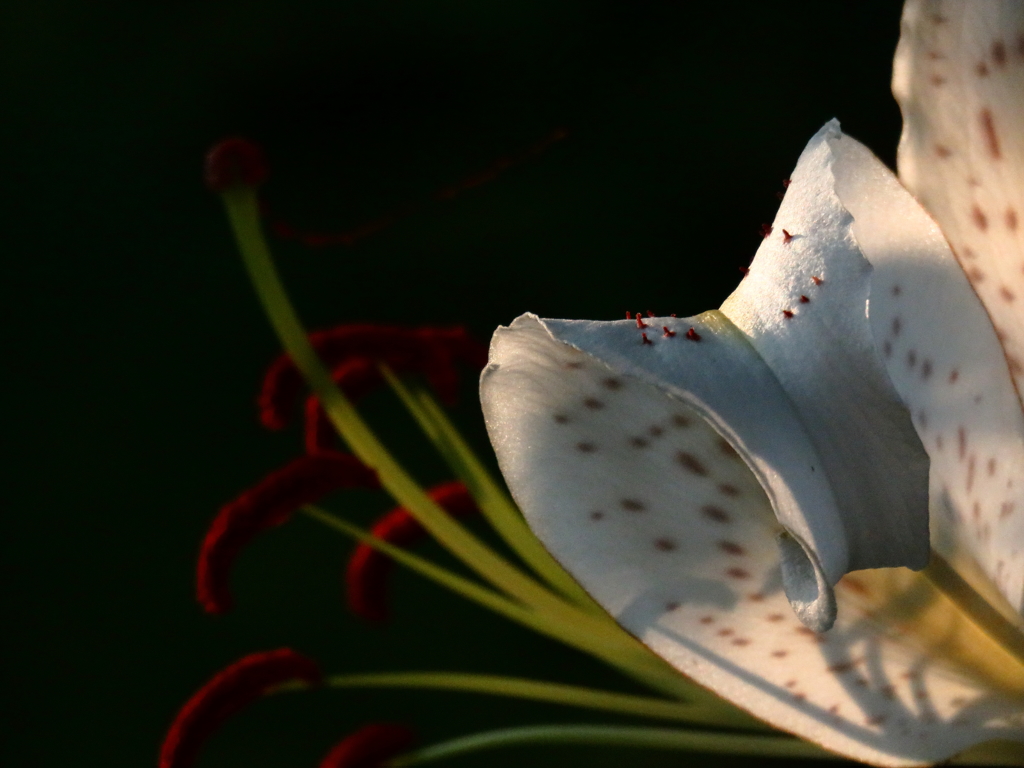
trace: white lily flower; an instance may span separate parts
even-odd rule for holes
[[[1024,741],[1024,664],[1019,641],[1024,595],[1024,264],[1024,133],[1024,9],[1016,2],[973,3],[912,1],[906,7],[893,84],[906,119],[899,160],[901,179],[920,202],[865,148],[829,122],[802,153],[776,221],[740,286],[719,309],[689,319],[645,318],[607,322],[544,320],[527,314],[496,333],[480,388],[488,429],[506,480],[531,526],[552,553],[620,624],[684,674],[768,722],[841,754],[881,765],[919,765],[945,759],[973,745],[997,739]],[[987,601],[986,609],[1009,628],[1010,640],[914,571],[928,565],[930,547]]]

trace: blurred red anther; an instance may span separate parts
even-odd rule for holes
[[[817,276],[812,276],[811,278],[813,282],[816,286],[819,286],[824,282],[823,279]]]
[[[747,276],[748,275],[750,271],[748,267],[739,266],[738,269],[742,274],[743,276]]]
[[[349,561],[346,573],[346,588],[349,607],[356,614],[373,623],[384,623],[389,619],[388,586],[394,563],[391,558],[379,552],[367,544],[358,544]],[[379,518],[370,530],[375,536],[397,546],[408,547],[413,545],[427,537],[427,533],[417,520],[403,507],[396,507]],[[462,482],[452,481],[430,488],[427,493],[443,509],[454,518],[462,518],[479,512],[478,507]]]
[[[783,187],[787,188],[791,185],[792,181],[791,179],[787,178],[782,181]]]
[[[670,317],[675,318],[677,317],[676,313],[672,313],[671,312]]]
[[[761,224],[761,233],[763,238],[766,239],[771,235],[773,231],[773,227],[768,224]]]
[[[637,328],[645,328],[649,327],[647,323],[644,322],[640,313],[638,312],[636,316],[636,322]]]
[[[379,484],[376,474],[353,456],[336,452],[328,452],[298,458],[268,475],[256,485],[222,507],[213,521],[203,541],[197,567],[197,598],[207,612],[217,614],[226,612],[232,605],[229,584],[231,567],[240,550],[261,531],[285,523],[300,506],[314,502],[331,492],[344,488],[378,488]]]
[[[481,370],[487,362],[487,348],[470,337],[463,327],[441,328],[428,327],[413,329],[400,327],[361,324],[343,326],[310,333],[310,341],[326,365],[337,372],[340,366],[356,358],[388,364],[396,373],[414,372],[424,374],[444,403],[455,403],[458,387],[458,373],[454,363],[461,363],[475,370]],[[261,421],[268,429],[279,430],[287,425],[304,383],[289,357],[283,354],[273,362],[266,372],[258,399]],[[343,375],[339,383],[348,395],[358,397],[380,384],[380,376],[375,373]]]
[[[336,367],[332,372],[332,379],[353,402],[359,399],[383,384],[383,378],[378,367],[374,361],[366,358],[353,358]],[[305,449],[310,454],[326,451],[337,450],[337,434],[333,425],[323,409],[316,395],[310,394],[305,402],[304,429]],[[399,372],[406,368],[405,363],[394,360],[393,370]]]
[[[676,332],[671,330],[667,327],[663,327],[663,335],[666,337],[674,337],[676,334]]]
[[[321,762],[319,768],[381,768],[389,761],[411,748],[417,740],[412,730],[403,725],[395,723],[372,723],[351,734],[335,745]]]
[[[646,312],[647,318],[651,318],[655,317],[655,313],[651,310],[647,310]]]
[[[186,768],[193,764],[202,745],[223,722],[247,705],[259,699],[277,685],[296,680],[312,685],[320,684],[321,674],[314,661],[287,648],[274,651],[250,654],[219,672],[196,692],[177,714],[165,738],[159,757],[159,768]]]
[[[701,341],[701,337],[692,326],[685,335],[687,339],[696,342]]]
[[[789,233],[786,229],[783,229],[783,243],[787,244],[793,239],[793,235]]]
[[[809,303],[810,299],[805,295],[800,295],[799,299],[801,303]]]
[[[207,152],[204,162],[204,182],[209,189],[215,192],[222,192],[234,186],[245,186],[256,187],[264,182],[268,173],[264,155],[260,146],[242,137],[231,137],[216,144]]]
[[[794,317],[794,313],[787,309],[783,309],[782,313],[786,319],[790,319]]]
[[[630,311],[626,311],[625,315],[625,319],[629,320],[632,319],[632,314]]]
[[[646,333],[642,333],[642,344],[647,345],[653,344],[648,337]]]

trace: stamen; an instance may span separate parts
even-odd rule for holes
[[[459,362],[475,370],[482,370],[486,363],[487,347],[472,339],[463,327],[441,328],[425,327],[413,329],[394,326],[362,324],[350,324],[308,334],[310,343],[327,366],[337,372],[340,366],[354,359],[363,359],[384,362],[398,373],[416,372],[424,374],[444,402],[454,403],[457,395],[458,375],[454,363]],[[268,429],[277,430],[284,428],[304,383],[289,355],[283,353],[268,367],[258,399],[261,421]],[[377,373],[363,377],[351,372],[352,395],[357,397],[382,383]],[[347,395],[346,381],[339,381]]]
[[[208,613],[219,614],[228,611],[232,604],[229,585],[231,567],[240,550],[260,532],[286,522],[299,507],[318,500],[329,493],[344,488],[379,488],[377,475],[353,456],[336,452],[325,452],[300,458],[271,473],[256,485],[222,507],[209,528],[202,545],[197,567],[197,598]]]
[[[407,751],[414,745],[416,738],[412,730],[402,724],[394,723],[373,723],[365,726],[345,738],[334,746],[321,762],[319,768],[380,768],[388,764],[394,758]]]
[[[193,695],[177,714],[165,738],[159,757],[159,768],[186,768],[193,764],[203,743],[212,735],[223,722],[250,703],[260,698],[278,685],[297,680],[309,685],[318,685],[321,681],[321,674],[315,662],[287,648],[248,655],[218,673]]]
[[[232,187],[239,186],[257,187],[265,181],[268,173],[265,158],[261,147],[250,141],[241,137],[230,137],[213,146],[206,155],[204,165],[204,182],[209,189],[216,192],[222,192]]]
[[[349,607],[356,614],[372,623],[383,624],[389,620],[388,586],[395,561],[366,543],[359,543],[348,563],[345,580]],[[396,546],[409,547],[428,537],[426,530],[404,507],[396,507],[378,519],[371,529],[373,535]],[[477,505],[463,483],[454,481],[433,487],[427,491],[428,496],[456,520],[479,512]]]

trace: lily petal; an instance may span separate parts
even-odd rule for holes
[[[940,505],[933,519],[952,529],[947,541],[936,540],[936,547],[961,547],[969,552],[1017,612],[1024,612],[1024,420],[1020,397],[1024,382],[1024,133],[1024,5],[1013,2],[959,3],[912,0],[906,4],[892,85],[905,119],[898,159],[900,178],[938,223],[989,316],[982,318],[964,285],[954,290],[944,263],[952,258],[937,248],[913,267],[927,282],[905,280],[897,283],[910,291],[887,310],[904,320],[899,339],[891,338],[894,358],[916,351],[919,361],[930,360],[931,381],[919,383],[913,395],[901,388],[917,414],[917,423],[933,461],[932,499]],[[942,323],[940,306],[957,306]]]
[[[554,338],[542,322],[527,315],[497,335],[482,389],[488,424],[504,472],[533,529],[583,586],[627,629],[683,673],[772,724],[851,757],[884,765],[917,765],[947,757],[972,744],[1001,736],[1024,738],[1018,714],[1024,677],[1011,659],[953,611],[933,608],[941,598],[920,578],[904,570],[905,594],[871,576],[894,571],[872,571],[846,578],[839,586],[840,615],[832,632],[817,634],[795,619],[782,588],[779,551],[773,541],[781,526],[758,479],[699,410]],[[991,671],[937,663],[935,644],[950,646],[951,640],[1001,669],[1003,685],[1016,685],[1016,694],[992,693]],[[900,616],[899,632],[886,632],[894,612]]]

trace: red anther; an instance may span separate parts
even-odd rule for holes
[[[463,327],[441,328],[413,328],[367,325],[347,325],[310,333],[310,341],[326,365],[333,370],[355,358],[384,362],[397,373],[412,372],[423,373],[445,403],[450,404],[457,400],[458,373],[454,363],[459,362],[475,370],[481,370],[487,362],[487,347],[471,339]],[[288,355],[281,355],[268,367],[258,399],[261,422],[269,429],[277,430],[285,427],[304,384]],[[358,382],[350,396],[357,397],[380,383],[379,377],[373,380],[373,386],[362,387],[369,379],[357,376],[340,382],[344,390],[347,383]]]
[[[377,474],[353,456],[336,452],[325,452],[301,457],[268,475],[254,487],[244,492],[219,510],[204,538],[197,565],[197,598],[207,612],[217,614],[230,610],[232,602],[229,586],[230,571],[234,560],[243,547],[261,531],[285,523],[300,506],[314,502],[331,492],[345,488],[379,488]]]
[[[355,402],[384,383],[382,374],[374,361],[366,358],[353,358],[343,363],[332,371],[332,378],[347,396]],[[306,400],[305,406],[304,433],[306,452],[311,454],[337,449],[337,434],[333,425],[321,406],[316,395],[310,394]],[[391,361],[393,370],[402,371],[409,367],[404,363],[396,359]]]
[[[811,278],[813,282],[816,286],[819,286],[824,282],[823,279],[817,276],[811,276]]]
[[[671,330],[667,327],[663,327],[663,331],[664,331],[663,335],[664,337],[668,337],[670,338],[675,336],[676,332]]]
[[[635,319],[636,319],[637,328],[645,328],[649,327],[647,323],[644,322],[642,318],[640,313],[638,312]]]
[[[177,714],[165,738],[159,757],[159,768],[186,768],[193,764],[203,744],[223,722],[247,705],[259,699],[275,686],[295,680],[302,681],[310,685],[319,685],[322,676],[314,661],[287,648],[274,651],[250,654],[219,672],[196,692]]]
[[[786,319],[790,319],[794,316],[793,312],[787,309],[781,311]]]
[[[763,238],[766,239],[771,235],[773,231],[773,227],[768,224],[761,224],[761,233]]]
[[[646,312],[647,318],[651,318],[655,317],[655,313],[651,310],[647,310]]]
[[[649,340],[649,339],[646,333],[642,333],[642,344],[646,345],[650,345],[654,343]]]
[[[791,185],[792,181],[791,179],[787,178],[782,181],[783,187],[787,188]]]
[[[799,299],[801,303],[809,303],[810,299],[805,295],[800,295]]]
[[[345,738],[334,746],[321,762],[319,768],[380,768],[396,757],[410,749],[417,742],[414,732],[406,726],[396,723],[374,723],[365,726]]]
[[[741,272],[743,276],[745,276],[749,275],[750,269],[746,267],[741,266],[737,268]]]
[[[676,313],[672,313],[671,312],[670,317],[675,318],[677,317]]]
[[[345,579],[348,604],[354,613],[371,622],[381,624],[389,619],[388,586],[394,563],[392,559],[366,544],[359,544],[348,562]],[[418,521],[403,507],[396,507],[378,519],[370,530],[375,536],[397,546],[409,547],[426,538],[428,534]],[[471,516],[479,511],[475,501],[461,482],[453,481],[433,487],[426,493],[451,516],[456,519]]]
[[[793,236],[785,229],[783,229],[783,243],[788,244],[792,240]]]
[[[626,311],[625,315],[625,319],[629,320],[632,319],[632,314],[630,311]]]
[[[207,152],[204,162],[204,182],[209,189],[215,192],[222,192],[234,186],[245,186],[256,187],[264,182],[268,174],[264,155],[260,146],[242,137],[231,137],[216,144]]]
[[[701,341],[701,337],[692,326],[685,335],[687,339],[696,342]]]

